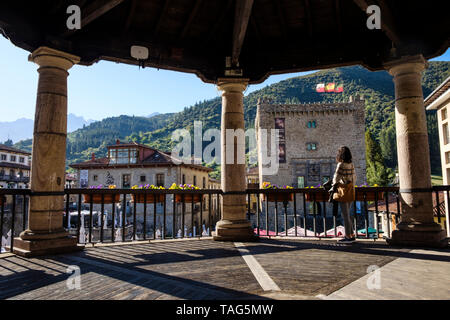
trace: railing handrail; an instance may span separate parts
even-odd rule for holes
[[[277,192],[282,193],[321,193],[325,191],[324,187],[316,187],[312,188],[304,188],[282,189],[247,189],[245,193],[264,193],[264,194]],[[354,191],[363,193],[366,192],[398,192],[400,187],[356,187]],[[447,187],[449,188],[444,190],[450,190],[450,186]]]
[[[171,238],[202,237],[206,226],[209,237],[221,214],[221,203],[225,195],[244,195],[247,199],[247,219],[256,218],[256,231],[258,235],[271,237],[270,233],[299,236],[297,228],[303,229],[301,236],[309,237],[311,232],[317,237],[328,237],[332,226],[336,237],[337,231],[337,220],[338,214],[337,205],[328,203],[328,195],[324,196],[319,194],[326,192],[324,188],[318,187],[309,188],[277,189],[248,189],[240,191],[224,191],[220,189],[199,189],[193,190],[171,189],[109,189],[69,188],[59,191],[43,191],[37,192],[30,189],[0,189],[0,236],[3,236],[4,224],[7,220],[13,231],[10,250],[13,250],[13,239],[17,232],[14,221],[17,216],[22,217],[21,230],[25,230],[30,200],[33,196],[65,196],[64,226],[83,243],[92,243],[108,241],[123,241],[136,240],[139,235],[144,240],[157,237],[157,230],[162,239]],[[387,221],[395,217],[395,225],[399,222],[401,207],[400,195],[402,190],[398,187],[357,187],[353,210],[354,232],[360,237],[359,228],[365,229],[365,238],[372,237],[374,232],[369,230],[371,223],[376,228],[376,239],[383,233],[390,235],[390,222],[387,223],[387,230],[381,232],[379,226],[381,210],[380,205],[386,206]],[[414,190],[417,192],[432,192],[438,204],[434,209],[440,224],[443,215],[442,208],[446,202],[439,202],[441,192],[445,192],[448,200],[450,196],[450,185]],[[369,217],[374,209],[367,204],[375,202],[375,215],[369,225]],[[279,232],[279,224],[284,216],[284,231]],[[19,213],[17,205],[23,197],[22,208]],[[85,229],[81,230],[81,221],[86,222]],[[94,214],[98,218],[100,213],[101,220],[93,221]],[[265,219],[265,236],[262,221],[263,214]],[[250,209],[253,200],[256,209]],[[6,195],[12,196],[12,201],[8,199]],[[96,198],[88,195],[102,195]],[[121,227],[121,235],[116,234]],[[81,235],[88,237],[82,241]],[[170,218],[171,225],[165,222]],[[130,201],[130,194],[135,201]],[[151,195],[143,197],[134,195]],[[272,208],[269,214],[269,204]],[[320,233],[322,226],[324,232]],[[133,231],[131,235],[129,228]]]
[[[63,191],[67,194],[127,194],[222,194],[223,191],[219,189],[205,189],[191,190],[169,189],[109,189],[93,189],[85,188],[87,189],[81,188],[76,189],[74,188],[70,188]]]
[[[108,189],[73,188],[67,188],[63,190],[65,194],[77,194],[81,193],[88,194],[125,194],[123,193],[132,194],[143,194],[147,193],[162,194],[223,194],[227,193],[220,189],[205,189],[191,190],[169,189]],[[282,193],[320,193],[324,191],[323,187],[318,188],[304,188],[282,189],[254,189],[250,188],[243,191],[235,191],[230,193],[241,194],[249,194],[262,193],[264,194],[277,192]],[[399,187],[392,187],[355,187],[356,192],[399,192]],[[0,194],[7,195],[32,195],[31,189],[0,188]],[[439,186],[434,186],[431,188],[433,192],[445,191],[450,190],[450,185],[441,185]],[[51,194],[60,195],[61,191],[55,192],[50,191],[46,194]]]

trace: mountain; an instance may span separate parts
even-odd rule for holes
[[[151,114],[147,116],[147,118],[151,118],[152,117],[161,114],[158,112],[153,112],[155,113],[151,113]]]
[[[86,126],[96,121],[94,120],[87,120],[80,116],[76,116],[75,114],[71,114],[71,112],[68,116],[68,120],[67,125],[68,132],[72,132],[80,128],[83,128],[83,126]]]
[[[383,156],[390,167],[395,168],[396,164],[394,103],[394,88],[392,78],[386,71],[371,72],[359,66],[351,66],[320,71],[300,77],[295,77],[276,83],[253,92],[244,97],[244,107],[246,127],[253,127],[258,98],[270,98],[276,103],[337,102],[348,101],[349,97],[356,94],[363,95],[366,101],[366,127],[381,144]],[[91,124],[68,135],[67,158],[69,163],[88,159],[93,151],[100,156],[106,156],[106,145],[113,142],[117,139],[133,141],[144,144],[163,150],[170,150],[174,144],[171,140],[171,135],[174,130],[184,128],[192,132],[194,121],[198,120],[203,122],[203,130],[211,128],[220,128],[221,106],[221,98],[212,99],[197,103],[177,113],[155,115],[150,118],[125,116],[109,118]],[[440,83],[450,75],[450,62],[442,62],[432,61],[423,76],[423,91],[426,98]],[[436,116],[433,112],[427,113],[429,128],[430,149],[433,172],[440,173],[440,159],[437,133]],[[317,93],[315,89],[317,84],[330,82],[340,83],[344,84],[344,93]],[[31,140],[19,142],[15,147],[30,148]]]
[[[34,120],[25,118],[21,118],[14,121],[8,122],[0,122],[0,141],[6,141],[7,139],[11,139],[14,141],[18,141],[26,139],[30,139],[33,135],[33,128]],[[86,120],[82,117],[74,114],[68,114],[68,132],[71,132],[83,127],[83,126],[88,125],[95,120]]]
[[[33,120],[24,118],[21,118],[11,122],[0,122],[0,141],[5,141],[11,139],[14,141],[18,141],[32,137],[33,133]]]

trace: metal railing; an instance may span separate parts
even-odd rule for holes
[[[221,216],[220,210],[223,191],[214,189],[187,190],[97,189],[65,189],[64,227],[82,243],[95,243],[184,238],[210,236]],[[246,194],[247,202],[247,216],[252,223],[256,234],[262,237],[281,236],[308,237],[332,237],[341,236],[338,231],[341,217],[338,206],[327,202],[328,196],[323,189],[248,189],[240,194]],[[369,187],[356,189],[357,201],[352,203],[351,212],[355,233],[360,238],[379,238],[380,234],[389,237],[400,217],[401,207],[398,187]],[[2,252],[11,251],[14,245],[14,237],[27,228],[29,200],[32,193],[29,189],[0,189],[0,235]],[[439,209],[434,210],[439,224],[443,218],[442,209],[443,197],[450,202],[450,186],[435,186],[429,191],[433,193],[433,199]]]
[[[302,188],[300,189],[247,189],[248,217],[253,223],[256,235],[264,237],[281,236],[310,237],[344,237],[342,217],[340,213],[340,205],[336,202],[328,203],[329,194],[322,188]],[[351,213],[354,233],[357,238],[375,238],[390,237],[392,232],[400,221],[401,205],[398,187],[359,187],[355,189],[356,199],[351,206]],[[450,204],[450,186],[434,186],[429,192],[434,193],[434,212],[440,224],[445,215],[444,211],[435,209],[442,206],[442,201],[439,201],[439,193],[443,193]],[[256,205],[256,210],[252,213],[252,198]]]
[[[159,190],[145,189],[66,189],[66,208],[64,218],[64,225],[72,235],[77,236],[80,243],[87,243],[147,240],[210,236],[216,223],[220,218],[220,204],[222,191],[210,189],[190,190],[173,190],[163,189]]]
[[[0,193],[0,253],[2,253],[13,249],[14,243],[14,237],[19,235],[21,231],[25,230],[27,226],[30,189],[5,189],[1,188]]]

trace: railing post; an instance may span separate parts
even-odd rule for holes
[[[303,222],[304,232],[304,236],[307,237],[307,214],[306,197],[306,193],[303,193]]]
[[[104,194],[102,194],[101,201],[101,218],[100,222],[101,222],[99,227],[100,229],[100,242],[103,243],[104,239],[104,230],[103,232],[104,226],[104,219],[105,221],[104,212]],[[107,224],[107,221],[106,222]]]
[[[260,236],[260,195],[258,191],[257,196],[257,200],[256,215],[257,223],[256,221],[257,229],[257,235]]]
[[[166,194],[163,194],[163,219],[162,234],[162,238],[164,241],[166,234]]]
[[[148,198],[144,197],[143,210],[144,210],[143,215],[143,239],[145,240],[148,238],[146,237],[147,231],[147,199]]]
[[[296,238],[297,236],[297,205],[296,198],[297,194],[295,191],[293,194],[293,201],[294,199],[293,207],[294,225],[294,234]]]

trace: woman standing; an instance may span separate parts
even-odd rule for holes
[[[349,243],[355,241],[355,235],[353,232],[353,227],[350,215],[350,207],[355,198],[355,194],[354,187],[356,183],[356,176],[354,166],[352,162],[352,156],[349,148],[345,146],[341,146],[338,150],[336,158],[337,164],[336,170],[333,179],[333,186],[336,191],[333,197],[334,200],[339,202],[340,204],[345,230],[345,237],[339,242],[347,242]]]

